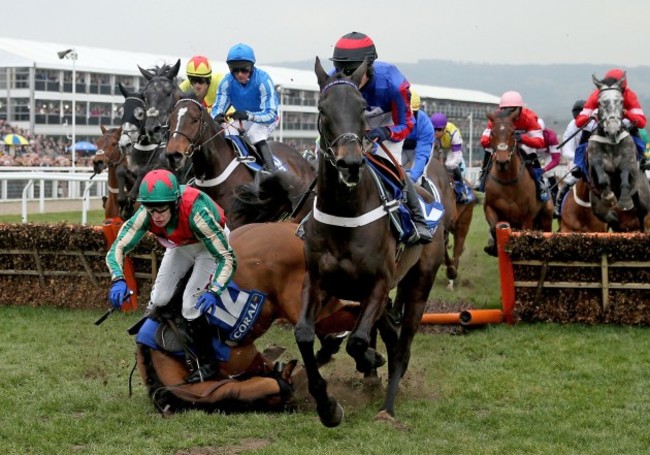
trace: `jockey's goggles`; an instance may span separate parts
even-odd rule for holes
[[[194,85],[195,84],[209,84],[209,82],[208,78],[198,77],[193,77],[191,76],[187,79],[189,79],[190,84]]]
[[[250,66],[244,66],[242,67],[230,67],[230,72],[235,75],[239,73],[249,74],[252,70],[252,67]]]
[[[149,215],[160,214],[162,214],[171,209],[171,207],[168,203],[164,205],[151,206],[145,206],[145,208]]]

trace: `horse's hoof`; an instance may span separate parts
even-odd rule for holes
[[[608,191],[602,195],[602,201],[607,207],[611,207],[615,205],[616,203],[616,197],[614,193],[610,191]]]
[[[319,417],[323,425],[329,428],[337,427],[341,422],[344,416],[344,410],[342,406],[334,399],[330,399],[329,405],[333,404],[333,408],[326,413],[321,411],[320,406],[318,409]]]
[[[371,363],[372,364],[372,368],[375,369],[380,367],[386,364],[386,358],[380,353],[376,351],[374,351],[374,355],[373,359]]]
[[[632,200],[633,199],[622,199],[618,201],[618,207],[623,211],[628,211],[634,208],[634,204]]]
[[[453,292],[454,290],[454,280],[449,280],[449,282],[446,288],[448,290],[446,291]]]
[[[495,245],[489,245],[485,247],[484,248],[484,252],[491,256],[496,257],[498,256],[497,249]]]

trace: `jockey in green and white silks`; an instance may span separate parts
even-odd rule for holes
[[[209,309],[198,305],[203,293],[208,292],[219,295],[233,277],[236,267],[236,259],[223,229],[224,219],[223,212],[207,195],[196,189],[178,185],[174,176],[169,171],[157,170],[147,174],[143,180],[138,200],[143,204],[129,220],[125,222],[107,255],[106,262],[114,282],[124,279],[122,265],[125,257],[138,243],[148,231],[154,233],[166,250],[151,293],[151,306],[163,306],[168,304],[178,283],[190,268],[194,268],[183,294],[182,316],[191,322]],[[162,217],[168,218],[165,225],[157,219]]]

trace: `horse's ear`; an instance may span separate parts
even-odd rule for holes
[[[149,81],[150,80],[152,79],[154,75],[149,71],[142,68],[138,65],[138,68],[141,73],[145,79]]]
[[[127,90],[120,81],[118,84],[118,86],[120,91],[125,98],[128,98],[129,96],[129,94]]]
[[[592,74],[592,80],[593,82],[599,90],[600,90],[603,84],[602,83],[596,76]]]
[[[328,79],[328,75],[326,71],[324,69],[318,56],[317,56],[315,60],[315,73],[317,77],[318,83],[321,90],[322,91]]]
[[[489,110],[490,109],[486,109],[486,117],[491,121],[494,123],[495,114],[494,112]]]
[[[103,125],[100,125],[100,128],[102,132],[102,134],[106,134],[107,130]]]
[[[351,77],[351,79],[358,87],[359,85],[360,87],[363,76],[365,75],[367,71],[368,65],[367,56],[362,63],[354,72]]]
[[[182,60],[178,59],[175,65],[170,68],[169,75],[170,78],[174,78],[177,77],[180,67],[181,61]]]

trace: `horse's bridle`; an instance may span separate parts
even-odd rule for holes
[[[189,98],[185,98],[177,101],[173,107],[172,112],[181,102],[189,102],[193,103],[199,107],[201,115],[200,116],[200,125],[194,137],[191,137],[179,129],[179,124],[176,128],[170,135],[171,139],[176,133],[186,138],[190,143],[185,151],[182,152],[186,157],[191,158],[193,154],[196,150],[200,150],[203,145],[211,140],[214,136],[210,138],[201,144],[197,144],[207,127],[207,123],[204,119],[204,112],[203,114],[204,107],[196,100]]]
[[[361,149],[366,152],[363,143],[363,139],[358,134],[351,132],[342,133],[331,141],[329,141],[322,131],[322,121],[323,115],[321,110],[318,119],[318,130],[321,140],[321,147],[318,149],[328,163],[337,168],[336,157],[334,150],[335,146],[340,143],[344,144],[353,142],[358,144]],[[353,87],[356,91],[360,92],[358,86],[352,81],[345,79],[337,79],[326,85],[321,91],[321,96],[330,88],[333,86],[343,84]]]

